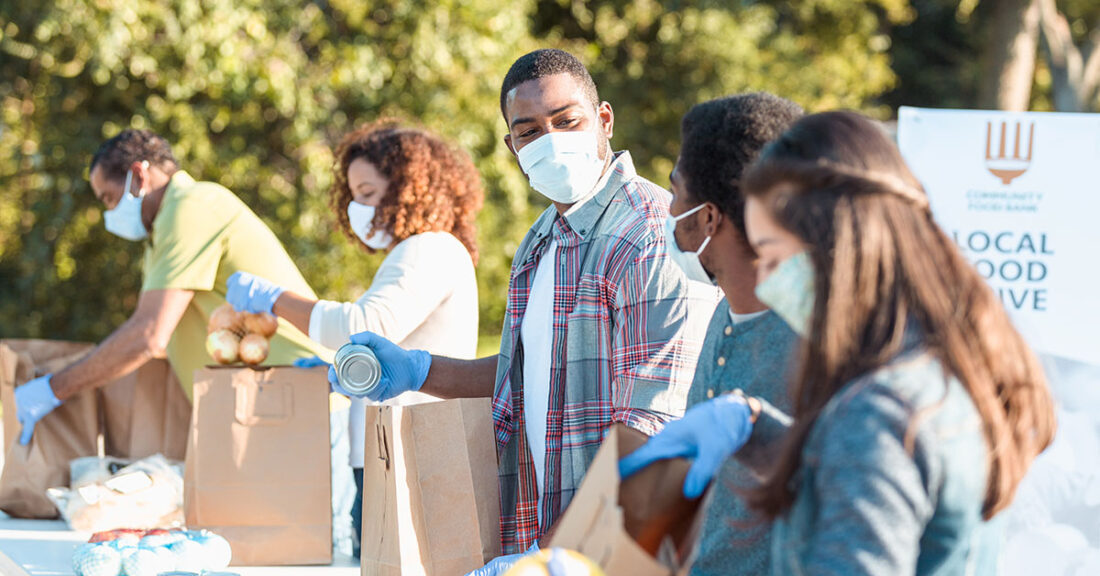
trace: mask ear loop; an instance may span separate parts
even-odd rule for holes
[[[678,222],[687,217],[701,210],[705,205],[705,203],[701,203],[693,208],[677,216],[673,216],[674,221]]]
[[[143,170],[147,171],[150,165],[147,160],[143,160],[141,165]],[[146,193],[144,188],[139,189],[139,194],[138,198],[143,198]],[[143,181],[144,184],[144,178]],[[129,192],[129,190],[126,191]]]

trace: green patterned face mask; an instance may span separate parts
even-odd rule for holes
[[[793,330],[803,338],[807,336],[815,299],[814,280],[814,272],[811,260],[806,252],[801,252],[780,263],[772,274],[763,282],[757,285],[755,291],[756,297],[790,325]]]

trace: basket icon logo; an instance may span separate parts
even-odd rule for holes
[[[1007,152],[1010,136],[1007,122],[1000,122],[999,141],[996,146],[997,152],[994,156],[994,122],[987,122],[985,162],[987,169],[1005,185],[1009,185],[1013,180],[1027,171],[1030,165],[1032,158],[1034,135],[1034,122],[1028,126],[1026,136],[1026,156],[1021,156],[1023,130],[1021,121],[1015,122],[1011,157]]]

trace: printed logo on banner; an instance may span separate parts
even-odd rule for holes
[[[972,212],[999,213],[1025,212],[1038,213],[1045,193],[1031,189],[1021,189],[1019,185],[1009,187],[1014,181],[1034,167],[1033,162],[1035,147],[1035,121],[986,120],[985,125],[985,146],[984,165],[987,171],[1000,182],[1001,186],[967,190],[967,209]]]
[[[986,122],[986,146],[985,157],[987,169],[1007,186],[1015,179],[1025,173],[1030,166],[1032,158],[1034,138],[1034,122],[1030,123],[1027,131],[1026,156],[1021,156],[1021,151],[1023,147],[1022,134],[1022,122],[1018,121],[1014,123],[1014,136],[1012,140],[1012,151],[1011,156],[1007,155],[1010,134],[1008,130],[1008,122],[1000,121],[999,139],[996,146],[997,154],[993,155],[994,143],[994,122]]]

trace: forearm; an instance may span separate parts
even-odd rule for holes
[[[458,398],[472,398],[491,397],[494,390],[498,356],[494,356],[473,360],[461,360],[434,355],[428,375],[420,391],[445,399]]]
[[[84,389],[96,388],[125,375],[135,370],[152,358],[163,356],[163,349],[154,345],[152,335],[131,320],[127,322],[81,360],[55,374],[51,380],[51,387],[57,399],[64,401]]]
[[[274,314],[286,320],[304,334],[309,334],[310,318],[316,301],[285,290],[277,299],[272,310]]]

